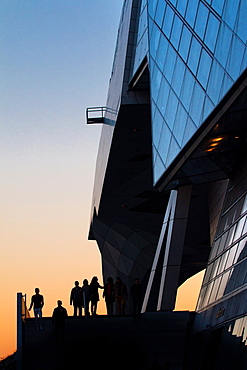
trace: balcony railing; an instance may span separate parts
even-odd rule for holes
[[[87,124],[103,124],[104,122],[105,115],[106,109],[106,107],[94,107],[90,108],[87,108],[86,111],[86,116]]]
[[[117,110],[107,107],[103,106],[105,107],[95,107],[87,108],[86,111],[86,118],[87,124],[98,124],[115,125],[116,118],[117,114]]]

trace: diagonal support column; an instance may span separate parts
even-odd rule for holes
[[[179,190],[172,190],[170,196],[165,215],[152,267],[142,307],[142,312],[146,311],[147,306],[158,262],[162,247],[165,243],[165,252],[162,271],[160,281],[160,286],[157,307],[157,311],[162,310],[172,310],[174,309],[178,285],[181,262],[188,215],[189,209],[191,190],[191,186],[180,187]],[[166,239],[164,240],[165,235],[167,235]]]

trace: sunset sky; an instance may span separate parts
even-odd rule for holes
[[[101,127],[97,125],[87,126],[85,120],[85,109],[89,107],[105,105],[119,22],[123,0],[0,0],[0,149],[1,153],[0,170],[1,199],[0,304],[0,357],[10,354],[16,349],[16,295],[18,291],[27,295],[28,306],[35,287],[39,287],[45,298],[44,316],[50,316],[58,298],[62,300],[71,315],[72,308],[69,304],[69,295],[75,280],[91,279],[95,274],[102,281],[100,256],[96,243],[87,239],[90,220],[90,212],[96,159]],[[197,295],[202,274],[200,274],[188,295],[188,290],[179,296],[178,309],[193,309]],[[98,313],[105,313],[104,301],[101,297]]]

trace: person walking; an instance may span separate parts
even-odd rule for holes
[[[55,332],[57,343],[58,344],[63,344],[64,342],[64,336],[65,320],[67,317],[68,316],[67,311],[62,305],[62,301],[58,299],[57,303],[57,307],[53,310],[52,319],[52,324],[55,325]]]
[[[107,280],[107,282],[104,287],[103,297],[105,298],[107,313],[107,315],[112,315],[113,313],[113,304],[114,300],[113,293],[113,280],[110,276]]]
[[[91,312],[94,317],[97,313],[97,305],[99,300],[99,296],[98,289],[103,289],[105,288],[98,283],[98,278],[95,276],[94,276],[91,281],[89,289],[91,305]]]
[[[117,277],[116,281],[113,288],[113,292],[116,304],[117,312],[120,315],[124,315],[125,313],[126,302],[128,297],[127,290],[125,283],[123,283],[120,277]]]
[[[139,278],[136,278],[131,288],[131,293],[133,304],[133,314],[134,320],[139,319],[140,319],[141,314],[142,300],[142,286],[140,283],[140,282]]]
[[[76,317],[78,312],[79,317],[80,316],[82,316],[82,300],[81,289],[78,281],[75,281],[75,286],[72,288],[70,296],[70,305],[72,305],[73,303],[74,311],[73,315]]]
[[[35,319],[36,331],[37,333],[39,330],[43,330],[42,321],[42,309],[44,305],[44,299],[43,295],[39,294],[40,291],[39,288],[35,288],[35,295],[32,296],[30,305],[29,310],[29,312],[32,308],[33,307]]]

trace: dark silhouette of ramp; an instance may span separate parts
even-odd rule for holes
[[[47,370],[84,369],[89,366],[93,370],[104,366],[108,369],[120,370],[125,369],[146,370],[144,369],[190,370],[188,352],[190,340],[190,324],[193,314],[187,312],[163,312],[147,313],[143,315],[142,320],[134,321],[132,316],[117,317],[119,316],[104,316],[75,318],[69,317],[66,322],[64,345],[57,345],[53,326],[50,318],[43,319],[44,331],[35,332],[35,326],[34,319],[26,319],[25,332],[24,370]]]

